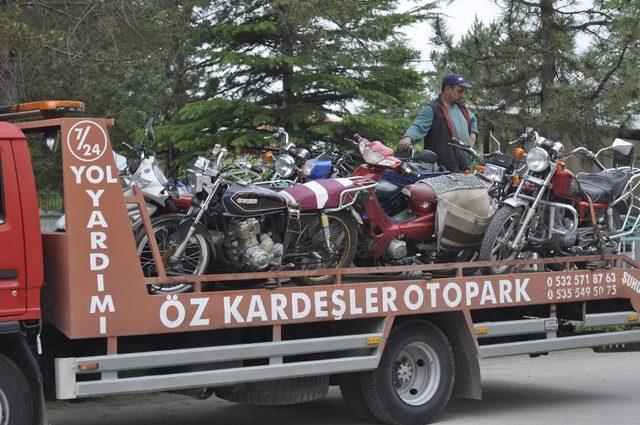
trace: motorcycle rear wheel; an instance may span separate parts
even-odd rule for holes
[[[314,220],[303,227],[301,232],[294,244],[294,253],[314,252],[322,257],[318,262],[309,257],[296,264],[296,269],[307,269],[305,270],[332,268],[342,268],[349,267],[352,263],[356,253],[358,242],[358,227],[353,217],[348,212],[340,211],[327,214],[329,220],[330,236],[331,243],[334,253],[330,254],[326,250],[322,227],[319,220]],[[301,277],[291,278],[295,283],[301,285],[320,285],[333,283],[334,278],[331,274],[321,276]]]
[[[494,215],[483,238],[478,257],[478,261],[491,261],[510,260],[528,257],[528,253],[521,251],[515,251],[509,248],[508,243],[517,235],[518,227],[524,211],[520,208],[515,208],[508,205],[504,205]],[[497,266],[482,267],[482,274],[506,274],[512,270],[514,266],[502,265],[495,265]]]
[[[205,229],[201,226],[197,226],[187,245],[181,258],[176,262],[170,262],[170,257],[182,240],[178,238],[178,227],[182,220],[182,216],[172,215],[164,215],[152,220],[153,230],[167,276],[178,275],[201,275],[205,273],[209,264],[210,252]],[[147,235],[143,226],[136,236],[136,242],[137,252],[140,258],[143,274],[147,277],[154,277],[158,275]],[[180,293],[189,291],[193,288],[193,283],[174,283],[176,284],[156,285],[150,285],[150,293]]]

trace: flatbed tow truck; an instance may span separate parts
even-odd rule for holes
[[[521,272],[505,275],[465,275],[464,270],[490,264],[476,263],[186,276],[166,276],[154,237],[150,241],[159,276],[144,277],[124,204],[145,205],[141,192],[125,198],[119,183],[107,130],[113,120],[70,116],[67,112],[82,111],[82,104],[71,102],[43,102],[0,109],[0,201],[0,425],[46,424],[45,396],[64,400],[140,392],[179,391],[201,399],[213,395],[232,401],[265,405],[299,403],[325,396],[329,385],[339,385],[345,401],[357,416],[390,424],[423,424],[434,420],[452,396],[481,399],[479,358],[527,354],[534,356],[558,350],[640,342],[640,290],[640,266],[625,255],[519,260],[510,262]],[[51,147],[58,138],[61,149],[66,232],[41,234],[35,182],[26,135],[41,133]],[[292,276],[334,274],[332,285],[299,287],[287,283]],[[149,286],[179,282],[192,282],[193,292],[177,294],[150,294]],[[240,290],[242,280],[264,278],[264,285]],[[151,235],[151,220],[143,213],[146,232]],[[605,328],[622,324],[621,331],[605,332]],[[561,271],[545,271],[548,263]]]

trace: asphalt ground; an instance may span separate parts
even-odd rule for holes
[[[451,402],[436,423],[452,425],[507,424],[511,425],[540,424],[588,424],[635,425],[640,424],[640,352],[597,354],[587,349],[555,353],[537,358],[521,356],[481,361],[484,399],[479,401],[457,399]],[[79,402],[52,402],[48,404],[50,422],[54,425],[297,425],[357,425],[365,423],[353,419],[341,399],[339,390],[332,387],[327,398],[302,405],[281,407],[259,407],[233,404],[213,397],[203,401],[176,394],[150,394],[110,397]]]

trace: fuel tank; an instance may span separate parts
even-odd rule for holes
[[[287,208],[287,203],[285,198],[277,192],[268,189],[255,186],[231,185],[224,194],[222,200],[225,210],[230,214],[238,216],[251,216],[259,214],[264,214],[277,213]]]
[[[408,199],[410,209],[417,215],[422,215],[435,212],[437,203],[436,193],[430,185],[419,182],[405,186],[402,190],[402,192]]]

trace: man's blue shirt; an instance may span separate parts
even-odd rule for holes
[[[433,111],[432,107],[427,105],[416,118],[413,124],[407,130],[404,135],[411,137],[414,142],[421,140],[427,135],[433,122]],[[458,105],[448,106],[447,104],[448,111],[452,122],[454,126],[454,137],[472,146],[474,144],[470,137],[468,130],[468,124],[463,114]],[[471,121],[471,132],[478,134],[478,129],[477,120],[474,113],[469,110],[469,114]]]

